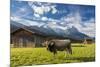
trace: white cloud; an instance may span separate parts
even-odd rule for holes
[[[43,21],[47,21],[49,19],[46,17],[42,17],[41,20]]]
[[[91,19],[83,22],[82,20],[79,28],[79,25],[78,27],[79,31],[89,36],[94,37],[95,35],[95,20],[96,19],[92,18]]]
[[[62,21],[58,19],[48,18],[48,21],[55,22],[62,22]]]
[[[96,21],[94,20],[96,19],[92,18],[89,20],[84,22],[87,23],[94,23]]]
[[[20,20],[16,17],[11,16],[10,19],[14,21],[18,21]]]
[[[11,16],[11,20],[16,22],[19,23],[23,24],[24,25],[29,26],[31,21],[25,19],[21,19],[23,18],[13,16],[12,18]]]
[[[64,23],[65,22],[61,22],[59,23],[63,25]]]
[[[81,21],[81,17],[79,13],[80,12],[73,12],[75,13],[71,13],[66,16],[60,19],[63,21],[69,23],[80,23]]]
[[[40,15],[35,13],[34,12],[34,16],[38,18],[40,17]]]
[[[55,6],[50,7],[52,8],[52,14],[58,13],[57,12],[57,8],[56,10]]]
[[[42,9],[45,13],[50,11],[52,9],[48,6],[46,6],[42,5],[41,7]]]
[[[42,15],[45,13],[50,11],[52,9],[48,6],[42,6],[44,5],[40,6],[33,5],[32,7],[35,14],[36,13]]]
[[[45,12],[44,11],[42,7],[38,7],[33,5],[33,7],[32,5],[34,13],[36,13],[41,15]]]
[[[25,8],[20,8],[20,12],[26,12],[28,10]]]
[[[94,37],[95,33],[95,20],[96,19],[92,18],[86,21],[82,21],[82,18],[79,12],[75,12],[73,13],[75,14],[71,13],[65,17],[61,18],[61,21],[65,21],[61,23],[65,25],[66,25],[66,24],[70,27],[74,26],[75,27],[81,32],[89,36]]]
[[[38,22],[25,19],[17,17],[11,17],[12,22],[13,21],[17,21],[15,22],[20,23],[27,26],[32,26],[30,25],[34,26],[38,26],[39,27],[45,24],[45,23]]]
[[[48,22],[48,24],[47,25],[53,29],[58,29],[67,30],[68,27],[64,27],[57,24],[57,22]]]
[[[22,7],[17,7],[17,10],[11,13],[11,17],[12,16],[16,17],[14,16],[22,18],[23,17],[29,17],[28,14],[30,14],[30,10],[28,10],[26,6]],[[13,8],[14,8],[14,7],[13,6]]]
[[[88,21],[84,22],[85,27],[82,28],[83,33],[84,33],[90,36],[94,37],[95,35],[95,23],[93,21],[95,20],[91,19]],[[91,22],[91,20],[92,20],[92,21]]]
[[[56,27],[56,22],[48,22],[48,24],[47,25],[51,27]]]
[[[52,4],[45,3],[35,2],[28,2],[29,6],[33,9],[33,12],[37,14],[42,15],[45,13],[47,13],[51,11],[53,15],[54,14],[58,11],[57,10],[55,7],[56,7],[56,6]]]

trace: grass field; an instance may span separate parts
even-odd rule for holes
[[[95,61],[95,46],[94,44],[90,45],[80,45],[82,44],[75,45],[75,43],[72,47],[73,53],[72,55],[68,54],[67,53],[67,57],[65,57],[65,53],[64,51],[62,52],[58,51],[58,53],[54,58],[54,55],[50,52],[47,51],[46,48],[11,48],[11,67],[22,66],[33,65],[46,64],[50,64],[65,63],[72,63],[76,62],[74,63],[79,62],[86,62]]]

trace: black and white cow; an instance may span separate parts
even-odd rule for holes
[[[48,50],[54,54],[54,55],[57,54],[57,51],[66,51],[67,54],[67,52],[71,54],[72,54],[71,41],[69,40],[50,40],[52,41],[48,41],[47,46],[47,50]]]

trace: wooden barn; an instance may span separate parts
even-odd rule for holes
[[[36,31],[23,28],[20,28],[12,32],[11,33],[11,47],[38,47],[42,46],[42,44],[45,40],[45,36],[41,35],[41,33],[37,33]]]
[[[83,42],[85,44],[92,44],[94,42],[93,39],[89,38],[85,38]]]

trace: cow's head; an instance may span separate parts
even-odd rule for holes
[[[55,42],[51,41],[49,43],[48,41],[47,50],[48,50],[52,52],[53,52],[53,51],[55,47],[53,46],[55,46]]]
[[[51,40],[52,39],[46,39],[46,41],[41,44],[46,47],[48,46],[48,45]]]
[[[46,41],[41,44],[46,47],[48,46],[48,42],[50,41]]]

